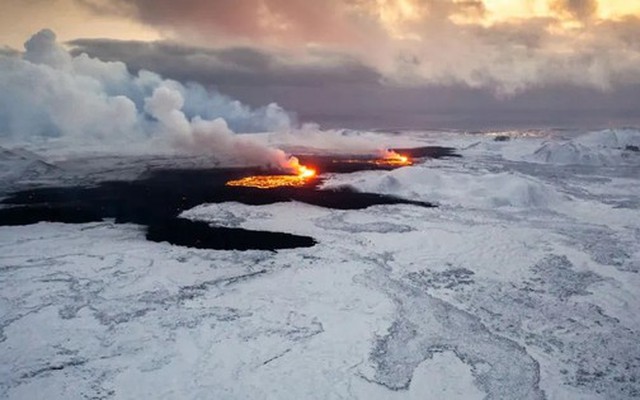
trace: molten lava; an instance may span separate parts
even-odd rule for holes
[[[316,171],[313,169],[299,164],[295,157],[291,157],[289,168],[294,168],[296,173],[287,175],[259,175],[246,177],[238,180],[233,180],[226,183],[227,186],[242,187],[250,187],[262,189],[269,189],[281,187],[303,187],[310,181],[316,177]]]
[[[406,156],[397,153],[397,152],[390,150],[384,152],[384,157],[380,159],[374,160],[375,165],[392,166],[407,166],[412,165],[412,161]]]
[[[296,157],[291,157],[281,164],[281,168],[291,172],[290,174],[270,175],[257,175],[246,177],[241,179],[228,181],[225,185],[236,187],[249,187],[263,189],[269,189],[283,187],[304,187],[311,181],[316,178],[317,173],[314,169],[301,165]],[[378,166],[395,168],[412,165],[413,163],[411,159],[394,151],[385,150],[379,158],[371,159],[364,158],[352,159],[337,159],[332,161],[336,163],[373,164]]]
[[[409,166],[413,164],[413,161],[408,157],[391,150],[385,150],[380,158],[372,159],[363,158],[351,159],[345,159],[333,160],[333,163],[360,164],[374,164],[379,166],[396,167]]]

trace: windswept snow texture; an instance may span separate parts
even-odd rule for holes
[[[197,204],[179,217],[227,228],[289,233],[314,238],[317,246],[277,251],[218,251],[194,249],[147,241],[141,226],[104,221],[79,224],[44,223],[0,228],[0,398],[19,399],[248,399],[631,399],[640,398],[640,190],[640,132],[630,129],[593,132],[496,132],[472,134],[449,132],[404,132],[402,138],[416,146],[455,146],[463,158],[424,159],[412,166],[390,171],[369,171],[325,176],[325,188],[345,187],[439,204],[437,209],[406,204],[385,204],[352,210],[327,208],[296,201],[243,203],[234,201]],[[38,164],[25,152],[2,160],[17,176],[27,170],[31,181],[49,182],[59,166]]]

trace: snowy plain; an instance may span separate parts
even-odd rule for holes
[[[76,225],[48,223],[0,228],[0,397],[12,399],[176,399],[633,399],[640,395],[640,131],[621,129],[589,132],[556,131],[456,132],[351,133],[399,147],[440,145],[456,147],[462,158],[419,160],[415,165],[391,171],[371,171],[323,176],[323,189],[350,186],[360,190],[437,203],[437,209],[395,204],[359,210],[332,210],[299,203],[250,206],[238,203],[204,204],[183,213],[183,217],[224,226],[308,235],[319,241],[315,247],[274,252],[201,250],[146,241],[142,227],[110,221]],[[137,161],[90,157],[80,162],[17,149],[3,149],[0,154],[2,194],[26,185],[134,177],[151,166],[201,166],[203,160],[145,156]],[[287,145],[283,138],[264,136],[271,145]]]

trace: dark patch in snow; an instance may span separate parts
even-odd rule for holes
[[[197,297],[204,295],[209,287],[214,286],[227,286],[252,278],[256,276],[265,274],[268,272],[265,268],[261,270],[241,275],[218,279],[215,280],[202,282],[196,285],[181,287],[178,296],[178,301],[191,300]]]
[[[530,282],[531,286],[539,287],[563,301],[573,296],[583,296],[591,294],[586,289],[593,284],[605,280],[601,276],[589,271],[584,271],[578,272],[574,270],[574,266],[566,256],[550,255],[531,267],[536,276]]]
[[[426,289],[439,289],[443,288],[448,289],[455,289],[459,286],[464,285],[469,285],[474,283],[473,277],[474,272],[464,268],[455,268],[437,272],[429,270],[411,273],[406,276],[415,284]]]
[[[33,224],[45,221],[48,222],[73,223],[85,223],[102,221],[102,219],[97,213],[92,210],[78,206],[63,206],[59,207],[46,205],[39,206],[24,206],[5,208],[0,209],[0,225],[7,226],[16,226]]]
[[[56,371],[61,371],[67,368],[80,366],[85,364],[89,361],[85,359],[74,359],[61,363],[47,365],[38,369],[24,373],[20,378],[23,379],[29,379],[45,374]]]
[[[426,158],[430,159],[455,158],[461,158],[462,156],[457,153],[455,148],[450,147],[434,146],[424,146],[426,147],[408,148],[395,148],[391,150],[396,152],[407,156],[411,158]]]
[[[631,145],[627,145],[625,148],[626,151],[636,152],[640,152],[640,148],[639,146]]]
[[[156,242],[161,242],[165,241],[175,245],[204,249],[225,250],[271,250],[293,248],[312,247],[317,243],[313,238],[285,233],[247,230],[239,228],[211,227],[207,223],[199,221],[192,221],[180,218],[176,218],[154,223],[148,227],[147,239]]]

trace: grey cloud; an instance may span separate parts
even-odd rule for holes
[[[640,30],[640,18],[632,16],[630,16],[614,21],[604,21],[599,24],[597,33],[603,40],[601,47],[606,48],[609,41],[614,41],[618,42],[621,48],[630,50],[636,53],[640,53]]]
[[[164,42],[147,43],[131,41],[127,42],[107,40],[84,40],[72,41],[73,54],[86,53],[104,60],[124,61],[129,67],[136,70],[147,69],[152,66],[155,71],[172,78],[184,81],[192,80],[208,84],[217,84],[257,86],[279,85],[286,86],[306,86],[374,84],[381,79],[380,74],[351,56],[339,53],[323,52],[318,50],[306,53],[302,58],[291,55],[271,53],[255,48],[242,47],[215,49],[200,48]]]
[[[598,8],[597,0],[555,0],[551,5],[561,12],[565,12],[580,20],[585,20],[591,18],[596,12]]]
[[[610,91],[597,90],[570,82],[533,86],[526,91],[517,93],[506,99],[497,98],[491,86],[472,88],[459,82],[412,85],[396,85],[381,81],[380,74],[350,58],[334,54],[328,68],[301,63],[297,64],[280,54],[271,54],[265,49],[241,48],[214,50],[164,43],[155,44],[98,40],[83,40],[72,43],[75,54],[84,51],[104,59],[125,61],[133,69],[150,69],[181,81],[194,81],[207,85],[214,85],[221,90],[249,104],[258,105],[274,101],[286,108],[298,113],[302,122],[319,122],[329,127],[381,128],[398,127],[422,128],[443,127],[541,126],[633,124],[640,120],[640,85],[618,85]],[[533,53],[547,39],[541,31],[530,37],[499,35],[505,46],[521,46],[523,40]],[[406,64],[423,63],[424,59],[406,58]],[[497,34],[494,29],[484,32],[474,32],[474,35]],[[476,78],[486,82],[494,78],[490,75]],[[508,33],[513,27],[505,25],[500,28]],[[490,73],[477,67],[476,74]],[[548,68],[564,69],[565,64]],[[587,63],[599,59],[573,61]]]
[[[0,56],[11,57],[16,57],[20,55],[19,51],[8,46],[0,46]]]
[[[175,31],[188,36],[195,32],[210,41],[218,39],[221,34],[249,38],[277,38],[289,42],[300,42],[317,40],[339,42],[352,35],[352,26],[343,17],[344,11],[360,0],[327,0],[319,1],[297,0],[238,0],[228,1],[184,0],[180,1],[168,0],[78,0],[80,4],[87,6],[97,12],[108,12],[133,17],[145,23]]]

